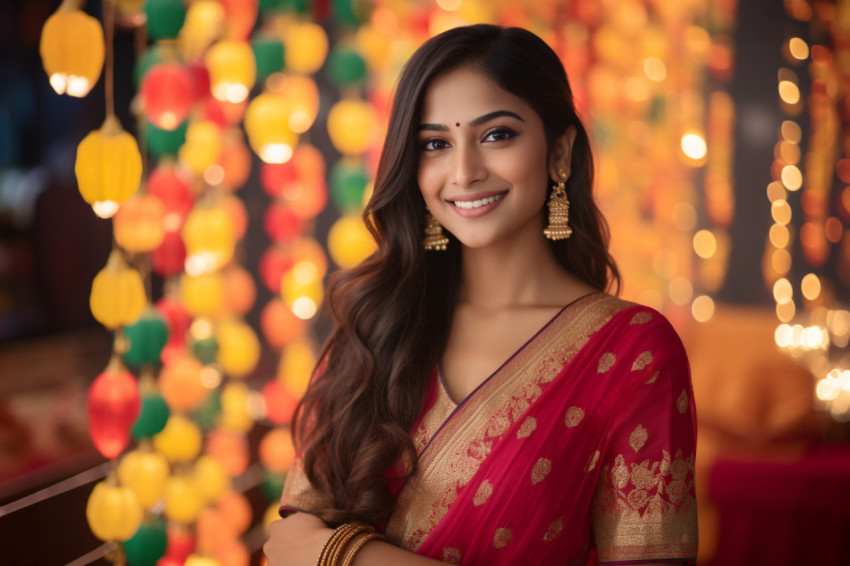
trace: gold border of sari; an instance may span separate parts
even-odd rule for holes
[[[402,490],[386,530],[388,538],[395,543],[411,550],[417,550],[443,519],[460,490],[469,483],[492,448],[511,427],[520,420],[545,389],[588,342],[590,338],[619,312],[634,304],[605,294],[599,293],[587,296],[566,307],[477,390],[463,402],[430,442],[419,461],[417,473]]]

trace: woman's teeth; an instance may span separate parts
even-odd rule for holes
[[[478,208],[485,205],[490,204],[499,200],[504,196],[504,194],[500,194],[473,201],[452,201],[454,206],[467,209]]]

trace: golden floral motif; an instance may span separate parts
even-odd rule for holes
[[[653,375],[644,383],[648,385],[655,383],[661,371],[657,371],[653,373]]]
[[[581,422],[585,415],[584,410],[578,407],[572,406],[567,411],[565,417],[565,424],[567,428],[572,428],[577,426]]]
[[[586,473],[595,469],[601,454],[599,450],[596,450],[589,460],[587,465],[585,466],[584,471]]]
[[[688,409],[689,402],[687,392],[683,389],[680,395],[677,400],[676,405],[678,411],[683,415]]]
[[[444,547],[443,551],[442,560],[445,562],[453,564],[460,564],[461,558],[462,560],[462,555],[459,549],[452,547]]]
[[[613,468],[611,474],[612,484],[619,490],[624,489],[628,484],[630,477],[629,470],[625,463],[625,459],[622,455],[618,455],[615,459]]]
[[[638,425],[630,435],[629,438],[629,444],[636,453],[643,447],[646,442],[648,438],[648,433],[646,429],[642,425]]]
[[[564,526],[565,517],[562,516],[556,519],[551,523],[543,537],[544,542],[548,543],[553,541],[562,531]]]
[[[599,374],[605,373],[611,369],[616,361],[616,357],[612,352],[607,352],[600,357],[597,370]]]
[[[473,503],[475,507],[479,506],[485,503],[493,493],[493,486],[488,479],[484,479],[480,485],[473,498]]]
[[[527,417],[523,422],[519,429],[517,433],[517,438],[525,438],[529,436],[536,430],[537,426],[537,420],[533,417]]]
[[[630,324],[633,325],[643,324],[653,319],[651,312],[642,311],[635,314],[631,319]]]
[[[627,501],[631,508],[637,510],[644,508],[649,503],[650,497],[646,490],[640,489],[632,489],[627,496]]]
[[[512,537],[512,533],[511,529],[505,528],[497,528],[494,534],[493,539],[493,546],[498,549],[504,548],[511,541]]]
[[[550,460],[546,458],[540,458],[536,463],[531,473],[531,477],[532,485],[536,484],[543,480],[551,472],[552,464]]]
[[[649,350],[642,352],[634,362],[632,367],[632,371],[636,371],[644,369],[648,365],[653,361],[653,355]]]

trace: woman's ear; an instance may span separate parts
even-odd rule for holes
[[[577,130],[575,126],[569,126],[565,132],[560,137],[556,139],[550,154],[549,175],[552,179],[559,180],[559,170],[563,170],[569,179],[571,172],[571,164],[572,150],[577,134]]]

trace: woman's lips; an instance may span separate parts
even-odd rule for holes
[[[503,199],[506,194],[506,192],[482,196],[477,198],[447,199],[447,200],[457,214],[466,218],[472,218],[479,217],[486,214],[496,208]]]

